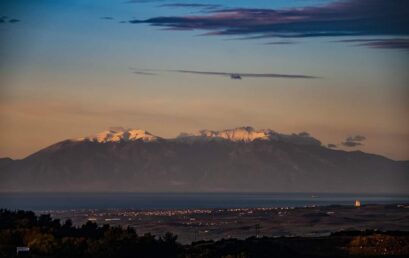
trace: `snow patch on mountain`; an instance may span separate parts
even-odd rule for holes
[[[233,141],[240,141],[249,142],[253,141],[257,139],[266,140],[270,139],[270,135],[275,132],[268,129],[260,130],[256,130],[253,128],[248,126],[246,127],[241,127],[233,129],[229,129],[220,131],[208,130],[201,130],[197,133],[189,134],[185,133],[178,136],[179,139],[186,138],[217,139],[221,139]]]
[[[149,142],[156,141],[160,138],[144,130],[138,129],[125,129],[120,127],[118,128],[111,128],[109,129],[91,136],[75,139],[78,141],[88,141],[102,143],[113,142],[117,142],[126,141],[124,142],[133,141],[140,141]]]
[[[301,145],[321,145],[320,141],[310,136],[308,133],[304,132],[296,134],[284,134],[278,133],[270,129],[263,129],[257,130],[249,126],[248,126],[218,131],[212,130],[201,130],[195,133],[181,133],[176,139],[167,139],[172,141],[187,142],[210,141],[218,141],[247,142],[252,142],[257,140],[270,141],[278,141]],[[156,141],[163,138],[153,135],[145,130],[137,129],[127,129],[120,127],[115,127],[94,135],[77,139],[74,141],[88,141],[102,143],[139,141],[148,142]]]
[[[225,140],[237,142],[251,142],[257,140],[282,141],[283,142],[295,143],[293,144],[321,145],[320,141],[310,136],[308,133],[304,132],[297,134],[281,134],[274,131],[270,129],[263,129],[257,130],[249,126],[236,128],[219,131],[207,130],[200,130],[199,132],[191,134],[185,133],[180,134],[177,138],[178,140],[187,141],[195,141],[218,140]]]

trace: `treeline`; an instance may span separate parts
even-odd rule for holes
[[[129,258],[133,257],[144,258],[232,258],[313,257],[376,257],[380,255],[384,257],[407,257],[409,253],[409,234],[405,232],[350,231],[338,233],[328,237],[305,238],[273,238],[269,237],[257,238],[253,237],[245,240],[229,239],[217,241],[200,241],[185,246],[177,242],[177,236],[169,233],[156,237],[150,234],[138,236],[133,228],[112,227],[108,225],[99,226],[93,222],[89,222],[79,227],[74,227],[71,220],[62,222],[47,215],[36,216],[32,211],[16,211],[0,210],[0,257],[17,257],[16,246],[29,246],[31,251],[23,256],[32,258],[55,257],[67,258],[96,257]]]
[[[0,257],[12,257],[16,256],[16,246],[26,246],[30,247],[30,253],[32,257],[65,257],[69,258],[80,257],[113,257],[117,258],[126,257],[158,258],[163,257],[178,257],[182,250],[182,246],[176,242],[177,237],[170,233],[158,238],[150,234],[146,234],[142,236],[138,236],[133,228],[112,227],[108,225],[98,226],[96,223],[88,222],[80,227],[74,227],[71,220],[66,220],[63,224],[57,219],[53,219],[48,215],[44,215],[36,216],[32,211],[16,211],[0,210]]]

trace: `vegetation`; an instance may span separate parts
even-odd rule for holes
[[[184,258],[230,258],[297,257],[374,257],[378,256],[387,257],[406,257],[409,253],[409,232],[379,232],[375,231],[357,232],[345,232],[337,233],[327,237],[303,238],[299,237],[295,238],[249,238],[245,240],[229,239],[217,241],[201,241],[186,245],[182,245],[177,242],[177,236],[167,233],[159,237],[148,234],[139,237],[132,228],[112,227],[108,225],[99,226],[95,223],[89,222],[79,227],[74,227],[69,219],[63,223],[46,215],[36,216],[32,211],[16,211],[0,210],[0,257],[17,257],[16,246],[29,246],[31,251],[23,256],[30,257],[56,257],[67,258],[78,257],[149,258],[177,257]]]

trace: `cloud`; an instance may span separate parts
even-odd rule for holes
[[[189,3],[171,3],[169,4],[163,4],[158,7],[162,7],[179,8],[196,8],[201,9],[212,10],[222,8],[222,5],[214,4],[207,4]]]
[[[409,35],[409,1],[405,0],[341,0],[318,6],[287,9],[263,9],[241,8],[227,8],[209,11],[206,15],[155,17],[144,20],[130,20],[129,23],[137,24],[144,23],[154,26],[164,27],[170,30],[201,30],[208,31],[202,35],[223,35],[236,36],[257,37],[261,38],[274,37],[292,38],[313,37],[358,36],[404,36]],[[376,47],[381,45],[368,42],[370,47]]]
[[[157,75],[157,74],[149,72],[137,71],[133,71],[134,74],[143,75],[149,75],[154,76],[152,75]]]
[[[114,20],[114,18],[109,16],[105,16],[107,17],[101,17],[101,19],[108,20]]]
[[[342,145],[346,147],[354,147],[362,145],[362,143],[358,142],[342,142]]]
[[[273,42],[269,42],[263,44],[265,45],[285,45],[296,44],[296,42],[292,41],[277,41]]]
[[[152,72],[168,72],[186,74],[208,75],[209,76],[224,76],[232,78],[230,79],[240,80],[247,77],[250,78],[276,78],[299,79],[315,79],[320,78],[315,76],[295,74],[261,73],[250,73],[222,72],[204,71],[182,70],[162,70],[152,69],[138,70],[134,68],[130,68],[131,71],[136,74],[149,75],[157,75]]]
[[[346,138],[346,141],[350,141],[359,142],[366,140],[366,137],[365,136],[357,135],[355,136],[351,136]]]
[[[327,147],[330,148],[337,148],[337,145],[335,144],[327,144]]]
[[[153,76],[158,74],[155,73],[151,71],[153,71],[152,69],[148,70],[144,69],[145,70],[139,70],[135,68],[131,67],[129,67],[129,70],[133,71],[131,72],[138,75],[144,75]]]
[[[243,77],[264,78],[279,78],[300,79],[314,79],[318,78],[318,77],[306,75],[292,74],[287,74],[265,73],[241,73],[231,72],[233,73],[225,72],[215,72],[203,71],[181,70],[168,70],[172,72],[184,73],[197,74],[206,75],[227,76],[231,77],[233,79],[240,79]]]
[[[157,2],[161,2],[166,0],[130,0],[124,3],[146,3]]]
[[[349,43],[353,43],[357,46],[364,46],[372,48],[383,49],[407,50],[409,50],[409,38],[381,38],[377,39],[355,39],[339,40],[335,42]]]
[[[0,19],[0,23],[16,23],[20,22],[20,20],[15,18],[9,18],[6,16],[1,16]]]
[[[357,135],[355,136],[350,136],[346,138],[344,142],[340,143],[344,146],[347,147],[354,147],[359,146],[364,144],[362,142],[366,140],[366,138],[365,136]]]

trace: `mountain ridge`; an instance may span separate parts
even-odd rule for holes
[[[256,130],[250,127],[242,127],[237,130],[212,131],[208,130],[168,139],[155,136],[143,130],[131,137],[131,133],[123,139],[117,136],[118,130],[101,138],[87,138],[61,141],[38,151],[21,160],[6,160],[0,163],[0,191],[153,191],[232,192],[236,191],[295,192],[379,192],[408,193],[409,177],[409,162],[392,160],[382,156],[358,151],[346,151],[327,148],[307,133],[291,134],[282,134],[269,130]],[[121,136],[133,129],[120,129]]]
[[[263,129],[257,130],[250,126],[236,127],[238,128],[219,130],[221,131],[204,129],[193,133],[180,133],[177,137],[171,138],[165,138],[154,135],[143,129],[131,128],[126,129],[122,127],[115,127],[90,136],[72,139],[67,139],[73,141],[89,141],[102,143],[128,141],[137,141],[139,140],[147,142],[160,140],[177,141],[216,140],[224,140],[238,142],[238,141],[249,142],[257,140],[286,140],[291,141],[291,138],[295,143],[304,144],[321,144],[320,141],[312,137],[306,132],[287,134],[278,133],[270,129]]]

